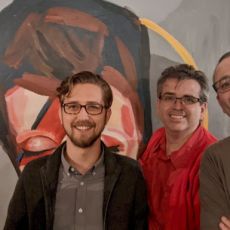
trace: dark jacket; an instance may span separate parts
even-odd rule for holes
[[[61,163],[61,153],[62,145],[52,155],[33,161],[27,165],[20,177],[16,186],[13,196],[9,205],[8,214],[5,225],[4,230],[28,230],[49,230],[53,229],[53,225],[56,193],[57,185],[58,181],[59,167]],[[104,229],[109,230],[138,230],[147,229],[147,203],[145,186],[142,174],[136,161],[126,157],[115,154],[105,147],[105,155],[104,159],[105,167],[104,198],[103,207]]]

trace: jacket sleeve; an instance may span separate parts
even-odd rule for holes
[[[24,189],[23,182],[22,178],[19,178],[18,183],[17,181],[16,187],[10,202],[9,204],[7,216],[4,228],[4,230],[19,230],[23,229],[24,230],[28,229],[28,222],[26,210],[25,191]]]
[[[135,202],[134,212],[135,218],[134,216],[135,225],[134,223],[135,228],[133,229],[138,230],[147,230],[148,228],[148,212],[147,195],[145,182],[142,174],[141,170],[138,170],[137,182],[136,183]]]
[[[225,173],[222,167],[223,165],[220,155],[215,152],[217,149],[215,145],[215,147],[211,146],[205,153],[201,162],[200,173],[200,188],[201,210],[201,230],[215,230],[219,229],[218,225],[220,221],[221,216],[225,215],[228,216],[230,215],[230,210],[228,205],[226,193],[227,189],[225,181]]]

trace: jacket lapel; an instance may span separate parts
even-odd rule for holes
[[[105,166],[105,172],[104,189],[104,193],[103,212],[104,224],[104,228],[105,230],[106,216],[107,210],[110,198],[115,185],[118,180],[119,177],[121,172],[121,167],[117,161],[116,157],[114,152],[110,151],[109,148],[105,147],[104,146],[105,152],[104,158]]]
[[[40,170],[41,179],[43,188],[44,199],[45,203],[46,215],[46,229],[52,229],[53,225],[54,213],[55,206],[56,192],[58,181],[60,162],[61,164],[61,157],[62,149],[65,144],[64,142],[62,145],[58,147],[56,151],[51,155],[49,157],[46,162],[46,163]]]

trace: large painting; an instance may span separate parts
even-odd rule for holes
[[[128,10],[108,2],[91,0],[82,0],[74,1],[70,0],[54,1],[40,0],[33,1],[19,0],[12,3],[1,12],[0,19],[1,23],[0,28],[1,33],[0,52],[1,57],[0,70],[0,88],[1,102],[0,125],[1,129],[0,138],[5,151],[10,158],[16,170],[21,169],[31,160],[49,154],[64,140],[65,136],[58,113],[60,106],[55,96],[55,89],[63,78],[83,70],[89,70],[101,74],[103,78],[107,80],[112,87],[115,100],[112,107],[112,116],[103,134],[103,139],[106,144],[119,150],[123,154],[135,158],[141,150],[151,133],[151,109],[149,87],[149,70],[150,56],[148,35],[146,27],[141,24],[139,18]]]

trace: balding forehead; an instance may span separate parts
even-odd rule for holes
[[[217,65],[215,70],[214,73],[213,78],[213,82],[216,82],[223,78],[223,77],[230,76],[230,57],[227,57],[225,58]]]

